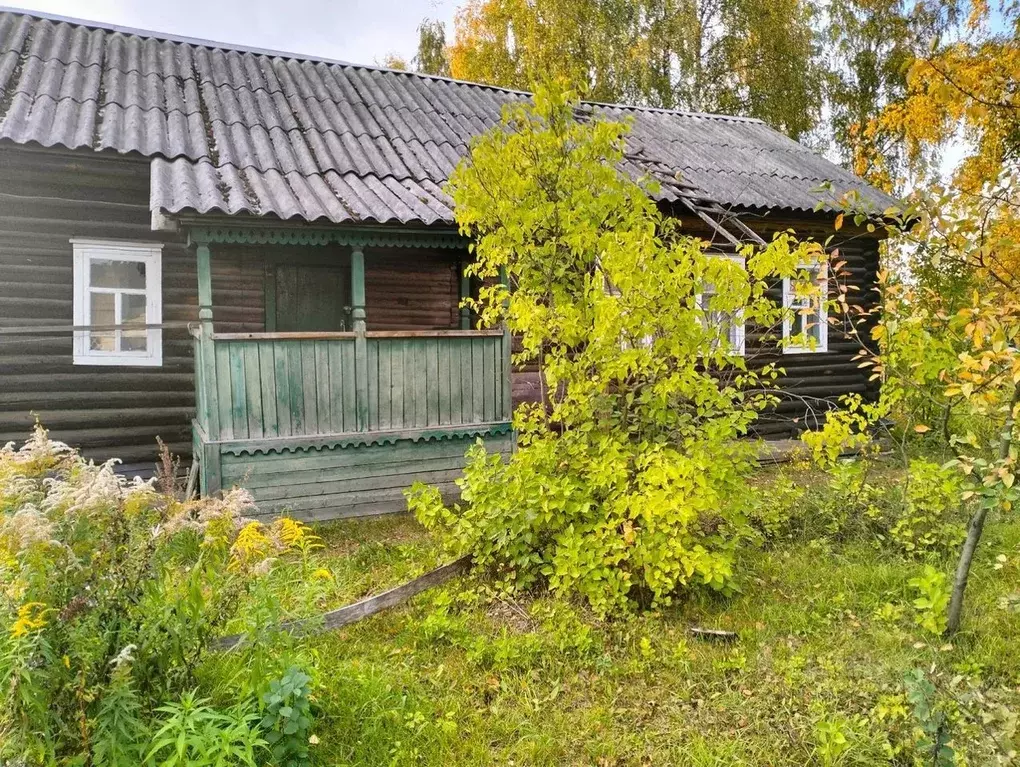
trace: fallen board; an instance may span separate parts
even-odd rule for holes
[[[441,584],[450,579],[467,571],[471,563],[471,555],[466,555],[399,586],[375,596],[369,597],[347,606],[310,618],[285,622],[279,626],[280,630],[298,634],[314,634],[336,629],[361,620],[405,601],[418,593]],[[229,650],[241,645],[248,636],[244,634],[237,634],[221,638],[215,642],[215,648],[222,650]]]

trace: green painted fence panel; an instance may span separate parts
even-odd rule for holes
[[[213,339],[215,367],[211,385],[224,439],[267,439],[357,432],[359,407],[367,416],[362,431],[390,431],[501,422],[509,418],[509,366],[502,336],[381,337],[366,339],[364,363],[368,371],[368,386],[360,403],[355,382],[356,359],[354,338],[320,339]],[[200,376],[197,384],[204,389],[208,381]],[[199,403],[206,398],[200,390]]]
[[[214,350],[216,381],[215,379],[216,395],[215,400],[218,410],[221,432],[224,438],[234,438],[232,414],[231,393],[231,381],[229,355],[229,347],[215,345]]]
[[[313,342],[302,342],[297,345],[301,354],[301,376],[303,396],[305,434],[319,434],[318,421],[318,385],[316,375],[314,340]]]
[[[355,365],[355,347],[353,342],[349,341],[340,342],[342,363],[341,368],[341,384],[343,391],[343,421],[344,425],[343,432],[352,432],[357,430],[356,380],[354,375]]]
[[[483,420],[491,422],[495,419],[494,386],[493,372],[494,374],[493,343],[494,339],[486,338],[482,346],[482,378],[481,385],[483,396]]]
[[[264,437],[269,438],[279,436],[280,432],[277,405],[277,398],[274,347],[272,342],[254,344],[258,350],[259,374],[261,390]]]
[[[369,377],[368,396],[368,413],[367,428],[371,431],[380,429],[380,411],[379,378],[378,370],[379,366],[379,343],[367,344],[367,356]]]
[[[325,434],[333,433],[330,393],[333,385],[330,374],[329,365],[328,344],[324,341],[314,341],[316,390],[317,426],[318,433]]]
[[[249,438],[260,439],[264,437],[264,416],[262,402],[262,387],[260,378],[259,349],[258,345],[254,343],[244,343],[243,348],[243,364],[247,420],[247,429]]]
[[[393,428],[392,405],[393,396],[391,375],[392,371],[392,344],[375,344],[377,348],[378,364],[378,375],[376,388],[378,393],[378,426],[380,430],[388,430]]]
[[[273,342],[272,346],[273,350],[276,397],[275,405],[278,419],[279,436],[289,436],[295,433],[291,416],[290,393],[290,379],[288,371],[288,358],[285,344]]]
[[[289,404],[292,428],[292,434],[306,434],[315,433],[306,431],[306,417],[304,405],[304,395],[305,391],[301,348],[300,344],[284,343],[286,359],[286,370],[288,378],[288,388],[290,397]]]

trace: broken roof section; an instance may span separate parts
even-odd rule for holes
[[[0,10],[0,140],[69,148],[138,153],[151,159],[150,208],[165,213],[244,213],[307,221],[439,224],[453,224],[452,202],[441,187],[476,135],[499,123],[502,106],[528,98],[529,94],[450,79],[243,48],[13,10]],[[627,140],[627,171],[649,173],[663,184],[658,196],[668,202],[697,200],[737,209],[811,211],[817,203],[854,190],[880,210],[896,201],[758,120],[619,105],[590,105],[586,108],[608,119],[632,119],[632,128]]]

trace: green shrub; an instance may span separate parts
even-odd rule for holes
[[[184,694],[180,702],[159,707],[158,711],[164,716],[157,722],[152,744],[146,758],[146,763],[163,767],[224,767],[230,765],[256,766],[256,751],[265,745],[254,725],[255,716],[242,706],[237,706],[226,712],[222,712],[209,705],[209,701],[197,698],[194,692]]]
[[[306,767],[309,763],[309,739],[312,723],[310,692],[311,678],[297,667],[291,667],[280,679],[272,681],[268,691],[261,697],[264,708],[261,726],[271,751],[273,764],[277,767]]]
[[[753,447],[738,440],[762,411],[777,400],[769,392],[779,373],[772,365],[749,369],[731,333],[736,317],[768,334],[781,326],[783,311],[769,295],[777,279],[790,278],[804,296],[824,301],[803,265],[828,258],[819,243],[798,243],[785,231],[766,244],[741,248],[739,262],[714,257],[703,240],[683,233],[656,205],[649,189],[621,172],[627,126],[598,119],[577,121],[575,95],[556,86],[539,88],[531,102],[507,107],[501,124],[472,144],[470,157],[451,174],[449,188],[461,230],[475,241],[471,273],[485,284],[471,303],[484,327],[503,326],[519,340],[515,362],[539,367],[546,390],[543,405],[516,410],[517,448],[507,461],[473,448],[461,484],[463,505],[447,510],[437,489],[413,488],[409,504],[425,526],[440,532],[452,551],[472,553],[477,564],[487,568],[500,588],[519,591],[543,582],[560,593],[580,595],[601,615],[637,605],[664,605],[683,590],[706,587],[721,592],[731,590],[738,548],[754,534],[747,521]]]
[[[807,490],[785,471],[781,470],[759,486],[748,515],[750,522],[766,541],[770,541],[781,538],[792,536],[802,528],[804,520],[804,507]]]
[[[775,502],[772,495],[760,502],[769,516],[765,521],[773,531],[787,529],[811,538],[824,537],[839,540],[873,540],[879,545],[910,557],[945,556],[955,551],[965,536],[967,515],[963,499],[963,485],[958,472],[925,459],[913,458],[901,479],[890,481],[887,467],[872,457],[834,461],[825,467],[825,482],[805,492],[778,483]],[[799,508],[793,508],[784,516],[785,497],[800,500]]]
[[[899,496],[898,513],[890,520],[889,535],[899,549],[910,555],[947,554],[956,551],[966,535],[966,516],[962,498],[964,490],[960,472],[926,460],[915,459],[910,462],[904,485],[895,485]]]
[[[946,613],[949,602],[948,580],[945,574],[930,565],[925,565],[922,573],[908,581],[908,585],[914,590],[917,596],[912,602],[916,612],[915,616],[917,624],[927,632],[935,636],[940,636],[944,633],[946,626]]]
[[[254,744],[257,726],[242,738],[242,721],[248,721],[239,696],[215,701],[222,711],[187,697],[208,678],[214,639],[229,630],[245,630],[275,618],[272,603],[253,604],[252,599],[265,594],[256,587],[273,571],[304,559],[309,537],[305,528],[288,519],[267,527],[244,516],[255,507],[246,491],[231,491],[222,498],[186,503],[156,492],[150,482],[128,482],[113,471],[113,462],[96,466],[61,444],[52,442],[39,427],[22,449],[7,445],[0,454],[0,758],[34,764],[61,762],[106,765],[137,764],[146,743],[185,711],[166,707],[192,705],[189,715],[203,720],[203,733],[219,728],[223,737]],[[170,758],[159,750],[151,756],[162,764]],[[254,696],[247,703],[254,715]]]

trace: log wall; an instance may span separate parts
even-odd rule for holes
[[[148,208],[149,182],[147,160],[0,145],[0,327],[71,326],[73,319],[72,236],[163,243],[163,322],[190,321],[197,317],[196,279],[193,264],[180,240],[152,233]],[[190,454],[190,420],[194,405],[191,341],[185,329],[163,331],[163,365],[157,368],[72,365],[72,335],[66,331],[32,335],[0,334],[0,442],[25,439],[36,413],[55,438],[83,448],[86,455],[100,460],[117,455],[127,464],[150,463],[155,455],[154,440],[158,434],[177,452]]]

